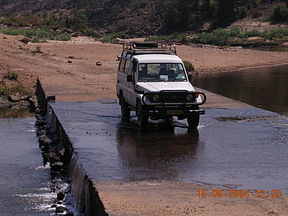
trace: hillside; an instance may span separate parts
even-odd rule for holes
[[[171,0],[89,0],[82,1],[72,0],[0,0],[0,15],[3,17],[0,21],[4,24],[15,25],[10,21],[18,17],[21,21],[23,17],[29,16],[30,20],[45,21],[45,25],[52,19],[57,20],[66,27],[69,27],[69,19],[76,11],[84,16],[88,24],[91,28],[99,33],[112,33],[116,32],[123,36],[135,37],[159,34],[169,34],[175,32],[196,32],[209,31],[219,27],[224,27],[229,25],[235,21],[247,18],[251,20],[269,21],[278,6],[278,11],[274,17],[274,21],[282,23],[288,22],[288,10],[287,1],[273,0],[234,0],[229,1],[219,0],[179,0],[175,1]],[[30,26],[35,26],[35,23],[31,23]],[[53,25],[56,25],[54,21]]]

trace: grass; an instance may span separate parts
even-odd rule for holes
[[[237,27],[234,27],[230,29],[217,29],[209,33],[204,32],[193,38],[189,38],[188,34],[180,33],[175,33],[171,35],[158,36],[147,38],[146,41],[155,41],[174,42],[178,42],[184,44],[194,43],[215,45],[220,46],[243,46],[247,47],[252,46],[250,47],[267,46],[276,46],[284,42],[284,41],[288,41],[288,28],[278,28],[264,31],[254,30],[245,31],[241,30]],[[247,40],[252,37],[259,37],[252,40]]]
[[[196,43],[207,44],[222,46],[241,45],[241,43],[247,43],[247,39],[253,37],[259,37],[258,41],[258,45],[276,45],[276,41],[288,40],[288,28],[280,28],[262,31],[257,30],[243,31],[242,31],[238,28],[232,28],[230,29],[217,29],[210,33],[202,33],[200,34],[196,37],[191,40],[192,43]],[[234,44],[235,39],[237,39],[238,43]],[[272,42],[270,41],[273,40]]]
[[[31,95],[32,93],[33,92],[22,84],[20,83],[16,83],[18,84],[9,87],[5,85],[0,85],[0,97],[3,97],[11,95],[18,93],[21,95]]]
[[[45,42],[46,40],[47,39],[52,40],[56,40],[67,41],[71,39],[71,36],[67,33],[58,33],[48,29],[38,29],[10,28],[0,28],[0,33],[8,35],[22,35],[32,40],[30,41],[35,43],[40,42]]]

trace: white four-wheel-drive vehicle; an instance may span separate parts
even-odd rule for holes
[[[180,119],[187,119],[189,128],[197,128],[200,114],[205,114],[204,110],[200,110],[199,105],[205,104],[206,98],[204,93],[195,91],[190,82],[190,76],[187,75],[183,62],[177,55],[175,45],[160,44],[154,43],[131,43],[124,44],[122,53],[119,57],[119,64],[117,76],[117,94],[121,107],[122,121],[129,121],[131,110],[136,111],[139,127],[143,129],[147,126],[149,118],[154,120],[170,118],[174,116]]]

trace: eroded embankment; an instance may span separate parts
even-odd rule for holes
[[[97,216],[108,215],[105,211],[102,203],[92,181],[83,169],[79,161],[71,143],[65,131],[51,107],[47,101],[45,93],[39,80],[37,80],[36,94],[37,100],[35,107],[37,134],[39,138],[39,145],[41,149],[45,164],[50,164],[51,176],[54,177],[60,177],[70,184],[71,189],[62,190],[57,196],[58,200],[62,200],[68,197],[67,194],[71,193],[73,196],[73,202],[80,214]],[[56,213],[66,213],[66,215],[73,215],[73,213],[63,207],[55,205],[56,209]]]

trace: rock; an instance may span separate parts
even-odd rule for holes
[[[7,100],[1,99],[1,96],[0,98],[0,107],[11,107],[12,105],[12,103]]]
[[[63,168],[64,164],[63,162],[55,162],[51,164],[51,170],[54,171],[59,171]]]
[[[20,96],[20,100],[24,100],[28,101],[30,97],[31,99],[31,96],[29,95],[23,95],[25,96]]]
[[[43,118],[39,118],[35,123],[35,124],[37,127],[42,126],[47,124],[46,121],[47,120]]]
[[[21,99],[19,93],[15,93],[17,94],[7,96],[8,101],[13,102],[20,102]]]
[[[23,108],[24,107],[19,104],[15,104],[17,105],[12,105],[11,110],[19,110]]]
[[[26,45],[31,41],[27,38],[24,38],[20,40],[18,40]]]
[[[116,38],[115,41],[115,43],[124,44],[125,42],[126,41],[120,38]]]
[[[258,37],[249,37],[248,36],[247,41],[254,41],[259,40],[263,40],[263,38],[256,36]]]
[[[72,33],[71,36],[74,37],[78,37],[80,35],[76,32],[74,33]]]
[[[46,135],[41,135],[41,137],[40,135],[38,139],[39,145],[40,146],[45,146],[46,142],[47,144],[46,139],[47,139]]]
[[[63,213],[68,211],[68,209],[62,206],[58,206],[57,208],[56,206],[56,213]]]
[[[56,162],[57,161],[60,161],[60,157],[54,152],[50,152],[49,154],[49,158],[52,160],[50,161],[55,161],[55,164],[54,162],[55,167],[56,166],[59,165],[57,163],[59,162]]]
[[[101,66],[103,64],[99,61],[97,61],[96,64],[96,66]]]
[[[20,105],[27,107],[31,105],[30,104],[28,101],[22,100],[20,101]]]
[[[65,148],[61,149],[60,151],[58,151],[60,155],[64,156],[65,152]]]
[[[57,199],[59,200],[63,200],[65,198],[65,194],[63,192],[59,192],[57,195]]]

